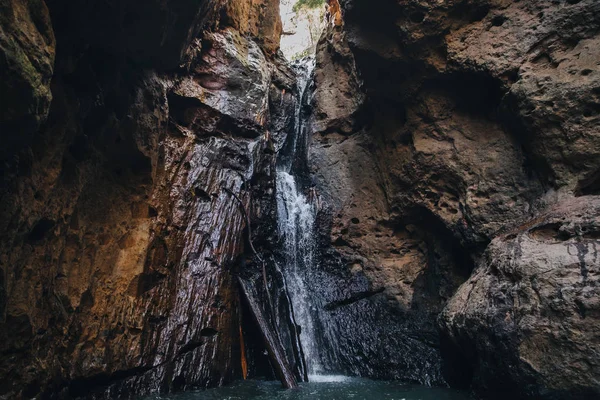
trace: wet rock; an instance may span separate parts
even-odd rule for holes
[[[171,102],[180,114],[176,121],[193,132],[203,131],[210,132],[219,131],[223,132],[237,128],[241,134],[256,136],[265,128],[268,114],[268,100],[271,77],[271,66],[257,44],[245,38],[237,31],[229,29],[222,32],[209,33],[198,43],[199,59],[189,66],[193,74],[185,78],[174,87],[171,96]]]
[[[440,319],[448,361],[449,376],[455,379],[457,384],[466,384],[472,377],[474,388],[486,396],[493,398],[517,397],[538,398],[593,398],[600,394],[598,323],[600,316],[597,248],[600,236],[600,198],[588,196],[563,201],[546,213],[493,241],[488,248],[480,264],[470,279],[463,284],[441,314]],[[460,376],[458,371],[469,371],[472,376]]]
[[[270,116],[269,123],[269,139],[273,146],[273,150],[278,152],[283,148],[286,139],[289,133],[294,131],[295,117],[295,108],[297,100],[295,94],[299,91],[296,80],[296,74],[280,52],[275,59],[276,67],[273,71],[271,85],[269,91],[269,112]]]
[[[274,178],[275,159],[296,127],[295,110],[311,117],[310,176],[301,176],[318,210],[319,270],[313,271],[316,306],[321,314],[321,348],[331,371],[435,384],[473,385],[481,394],[501,393],[508,381],[514,396],[544,397],[597,396],[596,335],[596,197],[568,198],[597,194],[600,187],[597,126],[599,5],[595,1],[386,1],[347,0],[318,45],[314,82],[299,108],[294,73],[277,52],[281,29],[277,0],[229,1],[149,1],[25,2],[14,0],[0,6],[0,103],[2,177],[0,215],[0,396],[125,397],[223,384],[241,371],[241,337],[245,337],[250,377],[270,370],[237,296],[236,273],[256,280],[260,299],[268,299],[282,313],[291,312],[279,270]],[[295,354],[293,338],[301,327],[281,329],[282,339]],[[436,320],[448,302],[440,336]],[[464,299],[470,287],[477,303]],[[464,286],[475,264],[480,266]]]
[[[355,61],[346,41],[346,34],[338,27],[331,28],[319,44],[315,76],[316,88],[312,96],[314,106],[312,118],[314,131],[309,156],[311,171],[318,189],[321,208],[318,219],[323,270],[314,284],[320,287],[321,305],[327,311],[323,317],[332,341],[341,345],[328,348],[328,357],[333,360],[334,370],[378,378],[407,380],[428,384],[442,384],[441,360],[436,348],[437,334],[435,321],[445,302],[468,276],[470,263],[452,252],[450,244],[455,242],[450,231],[428,214],[415,208],[401,216],[395,204],[390,204],[390,187],[385,184],[384,175],[394,164],[383,165],[376,160],[391,150],[382,146],[376,154],[379,143],[373,136],[378,135],[377,130],[368,131],[369,118],[365,117],[368,98],[357,75]],[[382,121],[382,125],[392,127],[393,121]],[[378,319],[385,320],[385,324],[377,323]]]
[[[598,183],[594,108],[596,79],[591,65],[597,64],[598,15],[586,12],[597,7],[595,1],[561,2],[455,1],[381,1],[376,7],[366,0],[341,1],[344,26],[330,29],[322,39],[318,49],[310,160],[323,208],[319,221],[326,269],[365,280],[363,290],[337,280],[346,294],[331,295],[338,302],[362,291],[385,287],[384,293],[364,300],[371,313],[401,313],[401,317],[389,317],[386,326],[403,326],[393,345],[389,344],[386,362],[398,366],[397,349],[405,338],[416,338],[430,351],[415,364],[420,376],[441,376],[440,337],[435,327],[437,316],[480,259],[490,241],[541,214],[548,207],[572,195],[596,194]],[[364,327],[348,342],[360,349],[360,335],[375,336],[379,328]],[[486,385],[491,385],[497,370],[493,368]],[[388,301],[376,303],[377,296],[385,295]],[[409,350],[402,355],[410,360],[414,354]],[[376,368],[363,374],[382,374]],[[501,357],[510,357],[507,349]]]
[[[249,207],[254,182],[269,185],[275,155],[267,153],[272,86],[286,87],[286,71],[276,57],[266,57],[258,44],[231,28],[215,29],[223,7],[220,1],[137,4],[128,1],[115,8],[105,2],[82,2],[72,7],[60,1],[48,1],[59,49],[52,81],[52,102],[47,120],[4,164],[0,203],[0,396],[29,398],[35,396],[121,398],[223,384],[240,373],[240,309],[236,276],[246,244],[244,207]],[[39,90],[43,91],[52,72],[49,55],[36,61],[41,69]],[[43,111],[32,99],[24,110],[41,123]],[[253,208],[273,201],[274,192],[261,189]],[[17,136],[8,134],[0,139],[2,149]],[[12,20],[1,20],[3,32],[13,29]],[[53,51],[53,44],[37,48],[41,53]],[[12,89],[3,87],[3,100]]]
[[[162,390],[182,389],[188,385],[218,385],[230,378],[236,370],[236,353],[230,353],[238,336],[237,295],[232,275],[236,257],[243,249],[241,240],[244,223],[239,206],[221,189],[224,181],[231,190],[239,191],[252,167],[248,143],[231,143],[223,139],[212,139],[199,144],[193,136],[183,137],[168,127],[166,109],[167,90],[164,79],[151,75],[143,79],[129,112],[136,122],[108,117],[108,125],[100,124],[95,136],[87,129],[91,158],[81,161],[73,160],[69,154],[57,162],[44,156],[66,149],[56,143],[34,157],[31,177],[17,179],[14,199],[31,206],[26,209],[4,208],[18,224],[9,225],[2,238],[2,265],[10,265],[6,272],[5,320],[0,329],[4,337],[1,351],[12,356],[3,358],[0,367],[4,382],[13,382],[2,389],[4,393],[18,392],[24,383],[37,382],[39,391],[50,393],[63,391],[74,397],[96,393],[118,393],[122,397]],[[59,140],[62,126],[74,122],[55,111],[50,113],[49,136]],[[23,317],[29,322],[31,335],[12,336]],[[207,325],[223,334],[204,340]],[[78,98],[61,98],[72,111]],[[39,201],[24,183],[31,185],[45,201]],[[197,196],[198,187],[215,197]],[[14,353],[19,341],[25,341],[21,351]],[[72,169],[70,179],[65,178],[67,167]],[[209,361],[218,354],[219,362]],[[221,304],[214,306],[217,297]]]

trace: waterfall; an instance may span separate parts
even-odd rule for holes
[[[291,302],[296,323],[301,326],[300,339],[306,362],[308,374],[314,374],[320,371],[318,348],[315,333],[315,328],[311,311],[310,295],[305,278],[305,269],[310,268],[314,260],[314,250],[315,246],[314,237],[315,209],[304,194],[299,191],[294,176],[279,169],[277,179],[277,192],[279,231],[284,240],[285,264],[282,268]]]
[[[301,175],[306,163],[308,139],[304,125],[302,108],[309,81],[314,65],[314,59],[308,59],[295,65],[298,72],[298,81],[299,95],[295,115],[295,133],[289,137],[285,148],[279,160],[276,173],[277,208],[279,233],[283,240],[284,263],[281,267],[293,311],[293,319],[300,328],[300,340],[308,375],[318,375],[322,370],[321,361],[316,333],[316,313],[311,303],[311,294],[307,279],[308,273],[315,263],[316,237],[315,227],[316,207],[311,201],[311,196],[302,189]]]

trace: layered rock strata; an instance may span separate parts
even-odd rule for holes
[[[269,198],[267,186],[273,182],[273,140],[288,119],[279,112],[294,104],[294,76],[276,53],[281,29],[276,1],[190,2],[87,2],[74,4],[15,0],[2,6],[0,49],[6,68],[1,68],[2,184],[0,202],[0,396],[27,398],[41,395],[74,398],[83,396],[120,397],[219,385],[240,375],[240,299],[235,275],[247,246],[247,208],[260,217],[261,196],[251,201],[252,187]]]

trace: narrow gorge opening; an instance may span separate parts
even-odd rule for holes
[[[284,55],[290,62],[305,57],[313,57],[316,51],[316,47],[325,27],[326,21],[326,8],[327,0],[280,0],[280,12],[282,23],[282,32],[280,49]]]
[[[315,302],[314,291],[318,290],[310,276],[318,269],[316,220],[318,198],[309,172],[308,155],[310,132],[307,122],[310,115],[309,99],[313,88],[316,46],[326,26],[326,0],[281,0],[280,9],[283,26],[281,49],[295,75],[295,98],[292,118],[280,150],[276,153],[275,181],[277,240],[275,252],[281,255],[273,264],[273,271],[281,279],[268,284],[265,271],[262,282],[266,284],[262,292],[268,299],[262,298],[255,304],[246,282],[242,281],[242,288],[264,336],[271,362],[285,387],[295,387],[291,374],[299,381],[326,381],[333,378],[324,377],[325,368],[322,364],[323,358],[320,353],[323,332],[317,329],[323,326],[320,320],[319,305]],[[283,298],[282,306],[274,307],[272,297]],[[266,311],[267,317],[259,316]],[[274,338],[270,338],[272,328]]]

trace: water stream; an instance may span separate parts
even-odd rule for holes
[[[340,333],[333,330],[334,323],[324,310],[323,293],[336,283],[325,280],[319,269],[316,225],[317,209],[316,195],[312,187],[307,165],[308,135],[304,122],[306,118],[304,109],[314,60],[305,60],[297,64],[299,93],[298,104],[295,114],[295,130],[289,136],[278,158],[276,174],[277,228],[280,236],[283,256],[276,266],[278,275],[284,278],[279,292],[290,307],[275,307],[276,334],[290,348],[285,349],[289,362],[295,369],[295,373],[300,379],[299,389],[284,390],[278,381],[247,380],[234,382],[227,386],[208,390],[192,391],[176,394],[146,397],[146,400],[161,399],[184,400],[239,399],[332,400],[336,399],[427,400],[466,400],[471,397],[467,393],[451,389],[408,384],[397,381],[374,381],[362,378],[336,375],[336,371],[340,371],[338,353],[343,342]],[[256,293],[251,298],[260,298]]]
[[[291,301],[295,323],[300,326],[300,341],[304,357],[305,365],[308,375],[318,375],[322,370],[317,342],[313,308],[310,292],[306,278],[307,273],[315,263],[315,229],[316,209],[310,197],[311,187],[306,191],[302,189],[300,175],[307,156],[308,139],[303,120],[303,101],[314,64],[314,60],[309,59],[297,64],[299,96],[295,116],[295,132],[290,136],[277,165],[276,180],[278,222],[278,231],[283,240],[284,264],[280,268],[285,279],[286,289]]]

